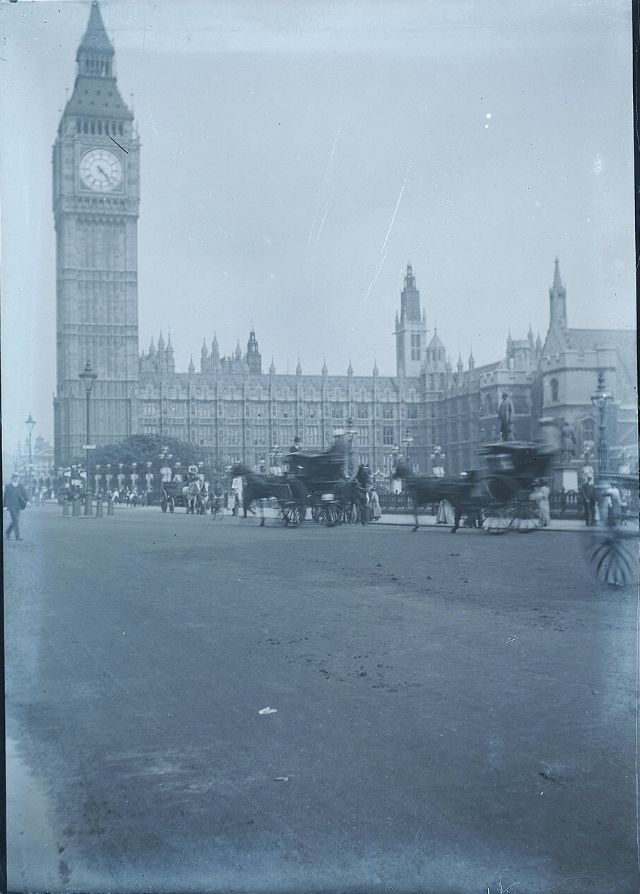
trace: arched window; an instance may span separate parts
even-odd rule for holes
[[[551,400],[554,402],[558,402],[559,398],[558,391],[559,393],[559,384],[558,379],[554,378],[550,380],[551,394]]]
[[[581,425],[582,439],[584,445],[586,441],[593,443],[595,440],[595,424],[593,418],[587,418],[582,421]]]

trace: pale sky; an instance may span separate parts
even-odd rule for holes
[[[455,363],[461,350],[465,366],[471,346],[477,365],[501,358],[508,329],[523,338],[530,322],[545,337],[549,294],[556,254],[567,291],[569,325],[586,327],[635,327],[631,26],[631,0],[494,0],[490,3],[455,0],[338,0],[248,0],[237,2],[102,0],[102,16],[115,48],[119,90],[128,104],[131,92],[142,145],[139,235],[139,346],[171,329],[178,369],[186,370],[191,352],[198,367],[203,334],[210,343],[215,328],[222,353],[232,353],[238,336],[244,349],[251,324],[255,327],[266,370],[273,356],[278,372],[293,371],[299,356],[305,373],[319,373],[325,356],[330,374],[344,374],[351,358],[355,374],[369,374],[376,358],[381,374],[395,374],[394,320],[407,261],[412,262],[431,336],[435,324]],[[0,2],[0,138],[3,437],[6,451],[24,437],[28,412],[38,421],[34,434],[53,438],[52,399],[55,388],[55,245],[51,198],[51,149],[62,108],[75,77],[75,53],[88,21],[88,2]]]

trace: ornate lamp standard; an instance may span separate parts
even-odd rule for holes
[[[410,457],[410,449],[414,439],[411,435],[409,428],[406,428],[405,435],[402,440],[402,443],[405,449],[405,460],[408,467],[411,468]]]
[[[28,477],[29,499],[32,495],[32,478],[33,472],[32,449],[32,434],[35,423],[30,413],[25,422],[27,428],[28,436],[29,466],[28,467]]]
[[[86,482],[85,505],[84,513],[87,517],[92,514],[92,502],[90,478],[90,397],[94,383],[97,378],[97,374],[92,370],[91,361],[87,360],[84,371],[78,375],[84,384],[86,399],[86,437],[85,450],[86,458],[85,462]]]
[[[388,454],[389,470],[389,494],[393,493],[393,474],[397,465],[398,458],[400,455],[400,448],[396,445],[392,445],[390,454]]]
[[[594,407],[599,413],[599,469],[600,475],[604,476],[607,472],[608,460],[607,454],[608,450],[606,438],[606,424],[605,417],[607,404],[611,396],[605,389],[604,384],[604,371],[600,370],[598,373],[598,382],[596,390],[591,396],[591,401]]]
[[[346,424],[345,434],[348,439],[348,474],[350,478],[353,474],[353,442],[356,434],[356,430],[354,427],[353,419],[349,417]]]

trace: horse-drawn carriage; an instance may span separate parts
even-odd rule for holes
[[[232,468],[230,475],[243,477],[243,507],[245,518],[254,502],[272,499],[277,501],[285,526],[298,526],[304,521],[309,509],[313,520],[331,527],[351,517],[355,505],[357,518],[364,524],[367,520],[366,491],[356,479],[345,478],[346,449],[338,440],[329,450],[316,454],[298,452],[287,454],[288,474],[279,476],[259,475],[240,463]]]
[[[185,482],[173,480],[169,482],[163,482],[161,496],[161,508],[163,512],[173,513],[176,507],[185,507],[187,514],[205,514],[207,506],[206,498],[198,481]]]
[[[332,450],[318,454],[307,454],[298,452],[287,455],[290,472],[296,480],[302,484],[306,493],[306,498],[303,506],[291,507],[299,522],[305,517],[307,506],[311,511],[311,519],[331,527],[343,520],[345,511],[344,493],[347,482],[344,472],[345,457],[342,451]],[[285,507],[284,513],[290,507]]]
[[[444,500],[450,502],[454,511],[453,533],[457,530],[463,517],[471,524],[476,524],[487,530],[500,533],[508,530],[529,531],[542,527],[544,520],[534,496],[536,491],[536,481],[548,475],[554,456],[553,452],[528,442],[500,442],[483,446],[481,453],[484,457],[484,463],[480,468],[455,476],[440,477],[414,474],[407,466],[398,465],[395,476],[404,479],[413,503],[416,523],[413,530],[419,527],[418,510],[421,506],[434,505]]]
[[[523,532],[535,530],[543,526],[544,520],[536,495],[538,481],[545,478],[550,474],[555,454],[529,442],[500,442],[484,446],[481,452],[485,459],[484,467],[476,473],[470,473],[475,485],[471,493],[473,499],[482,503],[483,526],[488,530],[498,532],[511,529]]]

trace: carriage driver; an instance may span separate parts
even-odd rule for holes
[[[199,479],[197,466],[195,464],[191,464],[188,468],[185,477],[185,484],[189,484],[193,482],[199,483]]]

